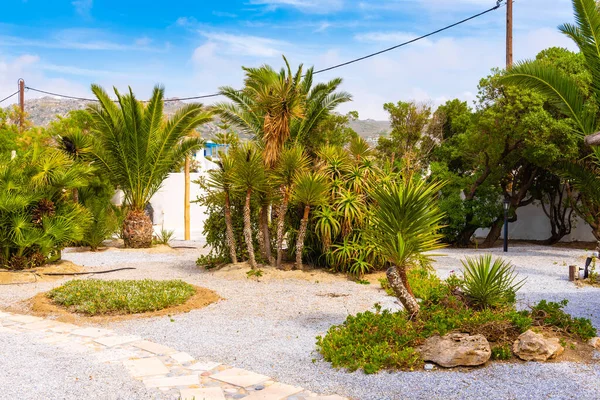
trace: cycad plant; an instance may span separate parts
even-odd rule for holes
[[[165,119],[163,112],[164,87],[156,86],[147,104],[138,101],[130,88],[128,94],[123,95],[115,88],[117,102],[113,102],[100,86],[93,85],[92,90],[99,102],[89,106],[88,110],[93,119],[92,132],[95,136],[96,142],[94,153],[99,168],[109,178],[113,185],[124,192],[127,211],[123,224],[123,237],[126,247],[150,247],[152,242],[152,222],[144,210],[153,195],[158,191],[169,172],[189,154],[200,147],[200,139],[187,136],[199,126],[211,120],[211,113],[206,111],[201,104],[187,104],[180,108],[172,117]]]
[[[293,198],[295,203],[303,207],[303,213],[298,233],[296,247],[296,268],[301,270],[303,269],[302,256],[310,212],[311,208],[325,204],[328,200],[330,187],[327,176],[320,172],[306,172],[296,177],[295,189]]]
[[[12,160],[0,160],[0,267],[6,267],[10,269],[21,269],[40,266],[45,263],[52,254],[57,252],[70,243],[82,240],[91,220],[90,213],[81,205],[73,201],[72,190],[85,187],[93,171],[89,166],[75,162],[59,150],[50,148],[42,150],[35,146],[33,150]]]
[[[471,304],[478,308],[488,308],[499,307],[505,305],[512,305],[515,301],[516,292],[523,286],[525,279],[518,281],[514,268],[509,261],[498,258],[492,261],[491,253],[477,258],[466,257],[462,263],[464,268],[463,275],[463,288],[466,295]]]
[[[276,263],[276,267],[282,269],[283,244],[285,223],[285,218],[293,191],[297,176],[305,172],[308,168],[309,164],[309,160],[304,151],[299,145],[285,149],[282,153],[276,168],[273,173],[273,177],[276,185],[278,185],[281,198],[278,209],[277,216],[276,248],[277,254]]]
[[[243,215],[244,221],[244,237],[248,252],[249,262],[252,269],[256,269],[256,259],[254,250],[251,220],[251,204],[252,196],[258,194],[265,188],[266,176],[263,159],[260,151],[252,142],[248,142],[241,145],[232,152],[232,155],[235,167],[232,180],[235,190],[242,194],[245,198]]]
[[[374,245],[379,255],[392,265],[387,271],[387,277],[390,285],[410,316],[416,316],[419,311],[419,306],[413,294],[407,279],[407,268],[425,253],[444,247],[441,242],[442,236],[439,232],[443,215],[437,203],[436,197],[443,184],[436,182],[430,183],[409,179],[398,182],[391,182],[383,185],[372,192],[376,205],[367,234],[370,242]]]

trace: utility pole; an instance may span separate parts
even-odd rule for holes
[[[185,162],[184,172],[185,178],[184,203],[184,240],[189,241],[190,239],[190,157],[186,155]]]
[[[24,126],[24,101],[25,83],[23,79],[19,79],[18,81],[19,95],[19,108],[20,106],[19,124],[20,132],[23,132]]]
[[[513,63],[513,0],[506,0],[507,15],[506,34],[506,69],[512,67]]]

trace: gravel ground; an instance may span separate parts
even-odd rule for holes
[[[263,282],[199,270],[193,263],[201,250],[180,249],[176,253],[150,254],[112,250],[97,253],[81,252],[66,252],[64,258],[94,271],[110,267],[133,266],[138,269],[95,276],[102,279],[125,279],[151,277],[158,279],[179,278],[214,290],[226,299],[203,309],[180,315],[115,323],[110,326],[118,331],[137,334],[189,353],[201,360],[213,360],[248,369],[271,376],[285,383],[298,385],[320,393],[336,393],[358,399],[374,400],[393,399],[478,399],[492,396],[497,399],[600,399],[600,364],[583,365],[567,363],[525,364],[496,364],[466,372],[455,371],[382,373],[368,376],[360,372],[348,373],[333,369],[315,353],[315,337],[323,333],[332,325],[342,323],[346,316],[371,308],[377,301],[392,309],[398,306],[375,285],[359,285],[343,278],[320,273],[309,279],[267,280]],[[543,298],[550,300],[569,299],[568,311],[577,316],[591,318],[595,326],[600,327],[600,288],[578,288],[566,281],[568,264],[583,264],[584,251],[536,246],[511,247],[507,256],[527,282],[519,294],[521,308]],[[59,284],[59,282],[0,287],[0,305],[14,304]],[[484,251],[447,249],[444,256],[438,257],[434,267],[444,279],[452,270],[459,271],[462,256],[480,254]],[[493,253],[501,255],[501,249],[493,249]]]
[[[141,382],[131,379],[125,368],[119,365],[99,363],[89,354],[66,348],[58,348],[54,345],[33,342],[36,334],[16,334],[0,332],[0,399],[40,400],[67,399],[71,400],[92,399],[113,400],[157,399],[158,394],[147,391]]]

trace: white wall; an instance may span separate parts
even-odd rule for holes
[[[518,209],[517,212],[518,217],[517,221],[509,224],[509,238],[517,240],[544,240],[550,237],[551,228],[549,220],[542,208],[539,204],[534,203]],[[591,228],[582,220],[576,216],[571,234],[566,236],[562,240],[563,242],[580,241],[596,241],[591,232]],[[490,229],[481,229],[476,232],[477,238],[484,238]],[[503,239],[503,230],[501,237]]]

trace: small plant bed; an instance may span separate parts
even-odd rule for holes
[[[106,315],[121,315],[154,312],[183,304],[196,294],[197,290],[194,286],[179,280],[158,281],[154,280],[104,280],[91,279],[87,280],[73,280],[45,294],[55,304],[63,307],[72,312],[89,316]]]
[[[465,271],[469,269],[469,263],[480,263],[489,270],[495,265],[506,270],[494,281],[507,283],[502,290],[490,290],[494,285],[479,285],[484,281],[491,282],[488,275],[478,278],[465,272],[463,279],[453,275],[444,282],[431,272],[424,270],[409,270],[408,279],[416,297],[421,299],[419,314],[410,318],[405,311],[392,312],[375,305],[375,311],[369,311],[348,317],[342,325],[331,327],[325,335],[317,337],[317,349],[334,368],[345,368],[351,371],[362,369],[366,373],[375,373],[382,370],[420,370],[424,367],[428,343],[433,339],[455,338],[467,336],[484,342],[488,356],[480,363],[463,365],[483,365],[489,360],[518,360],[512,348],[525,331],[532,330],[529,334],[541,334],[545,337],[553,337],[558,348],[559,342],[564,352],[559,359],[573,361],[590,361],[593,349],[587,342],[598,334],[588,319],[572,317],[564,311],[566,301],[559,303],[541,301],[529,310],[517,311],[515,307],[515,292],[511,288],[518,288],[521,283],[515,281],[509,264],[490,264],[490,260],[467,260]]]

